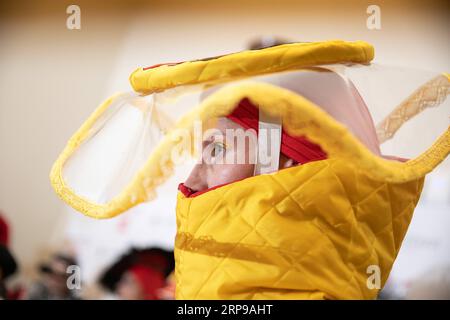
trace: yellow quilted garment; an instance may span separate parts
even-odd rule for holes
[[[329,159],[281,170],[273,174],[256,176],[212,190],[192,198],[179,194],[177,207],[176,268],[176,298],[181,299],[371,299],[376,297],[379,290],[367,285],[369,266],[378,266],[380,270],[381,286],[386,281],[409,224],[423,185],[423,178],[404,183],[389,183],[375,181],[349,162]]]

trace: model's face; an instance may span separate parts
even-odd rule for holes
[[[247,139],[247,143],[239,145],[227,140],[226,129],[242,129],[242,127],[228,119],[224,118],[220,118],[215,123],[218,134],[210,135],[203,140],[203,146],[202,161],[195,166],[187,180],[184,182],[185,186],[195,191],[200,191],[220,185],[243,179],[254,175],[254,164],[250,160],[250,156],[254,150],[255,146]],[[235,159],[239,156],[245,155],[243,163],[235,163],[238,161],[222,161],[226,158],[230,159]],[[247,135],[253,135],[253,138],[256,139],[256,133],[247,130]]]
[[[227,133],[231,128],[233,131],[238,129],[243,130],[241,126],[226,118],[220,118],[214,122],[214,126],[218,134],[210,135],[203,140],[203,146],[202,161],[196,165],[185,182],[184,185],[196,192],[205,190],[220,185],[229,183],[253,176],[254,174],[256,150],[257,148],[257,136],[255,131],[249,130],[245,130],[245,137],[238,138],[239,133],[231,137]],[[281,154],[280,161],[280,168],[288,167],[292,165],[292,161]],[[241,144],[236,140],[241,139]]]

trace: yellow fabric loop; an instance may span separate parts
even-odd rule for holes
[[[295,43],[282,45],[259,50],[252,50],[240,52],[206,60],[190,61],[174,65],[164,65],[150,69],[138,68],[130,75],[130,83],[135,91],[145,94],[165,90],[176,86],[197,84],[218,81],[224,81],[245,77],[306,67],[338,63],[368,63],[374,58],[374,48],[369,44],[363,41],[347,42],[339,40],[332,41],[307,43]]]
[[[106,204],[98,204],[76,194],[65,182],[62,173],[64,164],[89,135],[94,124],[108,108],[121,95],[116,95],[104,101],[73,136],[54,164],[50,174],[51,184],[61,198],[75,209],[93,218],[111,218],[142,202],[152,199],[155,195],[155,190],[171,176],[175,164],[171,159],[172,150],[178,145],[181,131],[190,130],[195,120],[203,120],[228,115],[242,98],[247,97],[266,113],[282,117],[285,130],[293,135],[305,135],[314,142],[320,144],[330,157],[345,159],[361,170],[365,170],[375,179],[380,181],[401,183],[421,178],[445,159],[450,150],[450,132],[448,128],[433,145],[420,156],[405,163],[386,160],[374,155],[353,136],[347,129],[310,101],[290,91],[264,83],[248,83],[225,87],[210,96],[183,117],[166,135],[128,185],[119,194]],[[139,69],[132,74],[130,80],[135,90],[144,93],[159,91],[179,85],[196,84],[222,79],[232,79],[259,74],[299,68],[304,66],[313,67],[317,65],[349,62],[368,63],[373,57],[373,47],[362,41],[353,42],[329,41],[330,42],[290,44],[254,51],[246,51],[203,61],[186,62],[173,66],[162,66],[147,70]]]
[[[441,136],[428,150],[418,157],[404,163],[383,159],[373,154],[354,137],[347,129],[310,101],[290,91],[264,83],[247,83],[236,86],[224,87],[206,99],[202,103],[180,120],[175,129],[170,132],[153,152],[142,169],[137,174],[131,183],[115,198],[110,203],[103,205],[93,203],[76,195],[65,183],[61,174],[62,168],[64,163],[86,136],[93,122],[110,103],[111,99],[107,100],[88,120],[69,142],[69,144],[55,163],[51,173],[52,184],[59,195],[75,209],[95,218],[110,218],[135,205],[149,199],[156,187],[162,183],[171,175],[174,165],[171,159],[171,152],[178,145],[180,133],[184,130],[190,130],[195,120],[206,120],[230,114],[238,102],[245,97],[249,98],[252,102],[269,114],[280,116],[283,120],[283,125],[286,131],[293,135],[305,135],[314,142],[319,144],[328,154],[330,158],[341,158],[351,162],[354,166],[366,171],[375,179],[381,181],[400,183],[410,181],[424,176],[446,158],[450,151],[450,129],[446,130]],[[144,185],[143,180],[151,182]]]

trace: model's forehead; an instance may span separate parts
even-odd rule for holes
[[[203,125],[203,129],[206,130],[214,129],[216,133],[221,132],[225,135],[226,134],[226,130],[233,129],[243,129],[243,127],[229,119],[225,117],[217,117],[219,118],[210,119],[204,122]]]
[[[244,129],[240,125],[225,117],[221,117],[217,119],[216,124],[216,128],[222,131],[224,131],[227,129]]]

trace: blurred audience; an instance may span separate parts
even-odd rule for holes
[[[14,296],[16,296],[13,291],[7,289],[7,285],[6,283],[9,278],[17,272],[18,266],[16,261],[9,249],[9,225],[0,213],[0,300],[10,299],[14,299]]]
[[[174,271],[174,261],[173,252],[164,250],[159,248],[149,248],[147,249],[132,249],[127,253],[121,257],[106,270],[100,279],[100,284],[105,288],[112,292],[115,299],[132,300],[149,300],[174,299],[174,286],[173,277],[168,277]]]
[[[118,298],[125,300],[158,300],[158,290],[164,286],[164,276],[159,272],[146,266],[140,265],[135,265],[126,271],[125,271],[117,285],[116,291]]]
[[[30,300],[71,300],[78,299],[77,290],[71,290],[67,284],[67,280],[70,275],[67,271],[69,266],[73,265],[77,265],[75,259],[65,254],[57,253],[52,256],[48,262],[40,266],[40,273],[41,279],[34,283],[29,289],[26,298]]]

